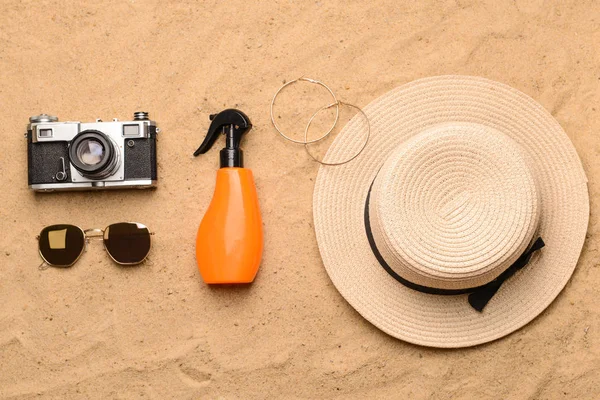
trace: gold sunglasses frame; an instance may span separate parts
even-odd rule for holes
[[[79,226],[67,224],[80,230],[84,238],[84,245],[76,259],[70,265],[58,265],[50,263],[43,255],[38,244],[38,252],[43,261],[43,262],[39,267],[39,269],[47,269],[43,268],[44,264],[49,267],[68,268],[77,263],[87,249],[87,247],[91,240],[96,239],[102,239],[104,249],[111,259],[117,264],[123,266],[137,265],[143,263],[148,257],[152,249],[152,236],[156,234],[150,231],[146,225],[136,222],[118,222],[121,223],[135,224],[139,227],[143,227],[148,231],[150,239],[150,246],[148,252],[141,261],[133,263],[125,263],[117,261],[112,255],[106,246],[107,235],[109,226],[119,223],[109,224],[104,229],[92,228],[84,230]],[[36,237],[39,243],[40,236],[43,231],[48,227],[44,227]]]

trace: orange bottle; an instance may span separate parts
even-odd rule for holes
[[[205,139],[194,155],[205,154],[215,142],[221,132],[226,135],[226,147],[220,151],[220,168],[217,172],[216,185],[212,200],[200,224],[196,240],[196,259],[200,272],[206,284],[225,284],[250,283],[254,280],[260,264],[263,247],[262,221],[252,171],[243,167],[243,154],[239,147],[242,135],[252,128],[247,116],[239,110],[227,109],[216,115],[211,115],[212,123]]]

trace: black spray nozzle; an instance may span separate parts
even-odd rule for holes
[[[235,109],[228,109],[216,114],[210,115],[211,124],[204,140],[198,149],[194,152],[194,156],[205,153],[212,147],[220,133],[226,134],[226,147],[221,150],[220,155],[220,164],[221,168],[230,167],[243,167],[243,158],[241,149],[239,148],[242,136],[253,127],[252,126],[248,117],[242,111]]]

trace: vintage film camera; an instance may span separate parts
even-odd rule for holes
[[[157,178],[156,147],[156,138],[159,131],[155,122],[150,120],[147,112],[135,112],[133,121],[117,121],[103,122],[99,119],[94,122],[87,123],[77,122],[59,122],[57,117],[44,114],[30,117],[27,134],[28,146],[28,187],[37,191],[59,191],[137,188],[142,189],[156,186]]]

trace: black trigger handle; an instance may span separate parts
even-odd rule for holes
[[[212,122],[205,138],[199,148],[194,153],[194,157],[205,153],[212,147],[220,133],[227,133],[229,130],[235,138],[234,142],[236,142],[234,147],[237,148],[242,135],[248,131],[251,127],[251,124],[247,116],[241,111],[234,109],[227,109],[219,113],[210,115],[210,119]]]

